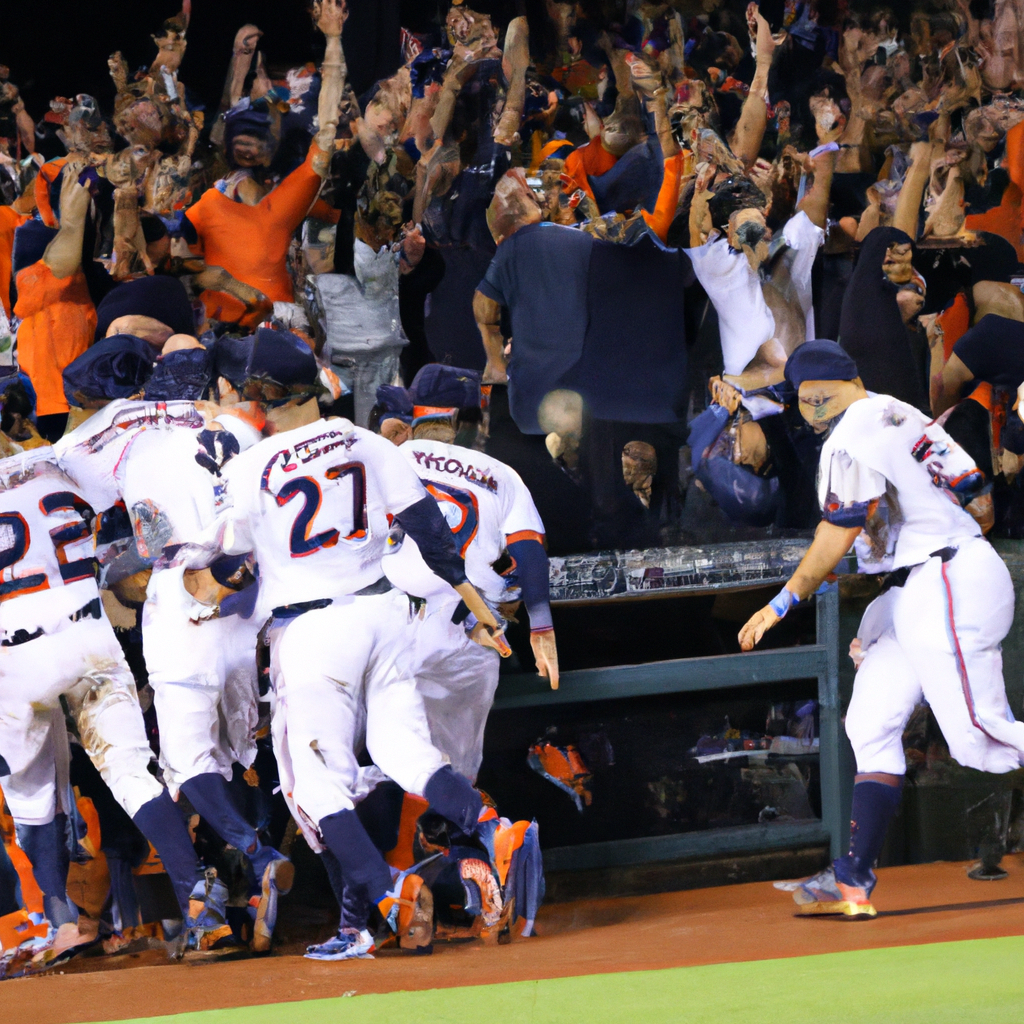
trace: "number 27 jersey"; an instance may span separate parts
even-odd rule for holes
[[[218,517],[216,528],[221,548],[230,553],[253,552],[260,567],[262,612],[281,606],[351,594],[379,580],[383,574],[380,565],[392,517],[428,495],[402,454],[389,442],[343,419],[322,420],[266,439],[229,462],[224,469],[228,502]]]

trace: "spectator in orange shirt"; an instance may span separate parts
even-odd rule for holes
[[[301,330],[308,327],[304,313],[295,305],[291,279],[287,267],[287,255],[292,236],[307,215],[327,173],[333,148],[345,71],[340,32],[348,12],[339,0],[326,0],[320,7],[318,26],[327,39],[318,106],[319,129],[305,162],[274,187],[263,175],[273,156],[270,117],[256,108],[256,100],[226,117],[225,144],[232,173],[206,192],[184,217],[183,234],[194,253],[203,255],[207,265],[221,267],[239,281],[264,293],[275,304],[275,318]],[[206,290],[201,294],[209,319],[235,323],[241,322],[246,309],[238,299],[223,292]]]
[[[41,259],[24,268],[16,267],[16,287],[19,296],[13,312],[22,319],[17,338],[19,365],[31,381],[37,395],[37,427],[44,438],[53,441],[63,434],[69,408],[64,395],[62,376],[63,369],[86,350],[92,342],[96,326],[96,311],[91,299],[82,267],[83,241],[90,201],[90,191],[77,181],[83,165],[73,160],[65,166],[60,195],[60,228],[46,247]]]
[[[35,205],[32,193],[26,193],[9,205],[0,206],[0,305],[8,318],[12,316],[12,307],[10,295],[12,274],[12,260],[15,230],[30,218]]]

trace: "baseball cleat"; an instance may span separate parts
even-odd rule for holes
[[[340,927],[336,935],[325,942],[308,946],[304,956],[310,959],[328,961],[338,961],[352,959],[373,959],[372,952],[376,949],[374,939],[369,931],[346,927]]]
[[[196,883],[189,898],[189,915],[187,945],[188,949],[204,951],[220,948],[234,943],[233,933],[225,918],[228,888],[218,877],[216,869],[208,868],[203,879]]]
[[[271,949],[273,931],[276,924],[278,896],[286,894],[292,889],[295,871],[292,862],[285,857],[270,862],[263,871],[260,896],[254,897],[256,912],[251,947],[254,952],[267,952]]]
[[[869,899],[875,882],[873,873],[870,880],[861,884],[845,883],[837,879],[834,867],[830,866],[819,874],[798,884],[792,890],[794,902],[799,906],[797,913],[801,915],[841,915],[852,918],[872,918],[878,913]]]

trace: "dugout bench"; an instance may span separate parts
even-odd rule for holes
[[[669,834],[544,848],[545,866],[550,871],[575,871],[793,849],[828,844],[833,857],[840,855],[847,840],[850,795],[841,770],[841,731],[839,697],[839,586],[833,582],[816,600],[814,644],[759,651],[562,672],[560,688],[553,692],[544,679],[525,673],[502,675],[493,710],[498,711],[671,694],[708,692],[800,680],[816,680],[819,707],[818,744],[821,820],[758,823]],[[729,593],[784,584],[807,549],[808,541],[797,539],[596,553],[551,559],[551,590],[554,607]]]

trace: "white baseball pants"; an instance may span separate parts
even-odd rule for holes
[[[160,761],[170,793],[175,796],[181,784],[200,774],[217,773],[230,781],[234,761],[248,768],[255,758],[259,695],[255,648],[260,625],[256,620],[230,616],[194,623],[188,618],[195,602],[183,586],[183,568],[174,568],[152,574],[143,611],[143,650],[160,730]]]
[[[452,623],[447,607],[416,623],[416,685],[422,697],[432,741],[450,760],[453,769],[475,783],[482,761],[485,728],[499,679],[500,657],[496,651],[483,647],[469,639],[463,627]]]
[[[410,602],[404,593],[394,590],[384,594],[341,598],[324,609],[310,610],[271,629],[271,677],[276,695],[272,731],[283,792],[305,832],[326,816],[353,807],[368,792],[366,770],[359,767],[356,752],[365,729],[365,745],[376,766],[410,793],[421,794],[429,778],[447,762],[432,743],[423,704],[415,685]]]
[[[63,711],[59,709],[50,713],[51,726],[48,735],[32,761],[21,770],[5,777],[0,777],[0,787],[14,821],[26,825],[44,825],[52,822],[58,809],[67,812],[65,795],[69,782],[70,751]]]
[[[163,787],[147,770],[152,754],[146,735],[135,683],[109,622],[105,619],[82,618],[54,632],[15,646],[0,647],[0,749],[13,775],[28,769],[52,739],[53,715],[60,711],[60,697],[63,693],[76,722],[83,747],[120,804],[132,818],[142,806],[160,795]]]
[[[858,634],[867,653],[856,675],[853,697],[846,716],[846,730],[856,755],[858,773],[905,774],[902,732],[915,706],[924,699],[931,706],[953,757],[964,766],[999,774],[1019,768],[1024,752],[1024,723],[1015,720],[1007,702],[1002,674],[1001,642],[1013,622],[1014,594],[1010,576],[1002,560],[987,541],[979,537],[962,543],[955,556],[945,563],[935,556],[911,571],[904,587],[892,587],[866,609]]]

